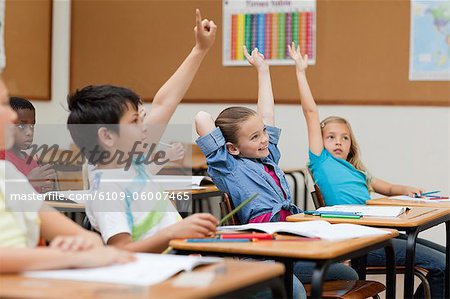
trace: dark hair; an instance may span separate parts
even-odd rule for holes
[[[99,146],[97,134],[99,128],[105,127],[119,134],[118,126],[120,119],[128,109],[127,107],[128,103],[138,111],[138,106],[142,103],[139,96],[131,90],[126,88],[109,85],[104,85],[94,86],[90,85],[85,87],[80,90],[76,90],[73,94],[69,95],[67,100],[70,113],[67,120],[68,128],[73,140],[90,162],[93,162],[88,153]],[[94,126],[78,126],[82,124],[91,124]]]
[[[22,109],[26,109],[30,110],[35,111],[35,108],[31,102],[24,98],[18,97],[10,97],[10,105],[12,109],[16,111]]]
[[[219,115],[215,121],[215,125],[220,128],[224,137],[227,142],[230,142],[236,145],[238,142],[238,137],[237,133],[241,127],[242,122],[253,116],[257,114],[254,110],[244,107],[229,107],[222,111]]]

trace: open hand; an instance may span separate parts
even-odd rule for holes
[[[305,71],[308,66],[308,55],[306,54],[302,56],[301,53],[300,46],[295,47],[295,43],[293,41],[292,44],[288,46],[289,54],[291,58],[295,61],[296,67],[298,71]]]
[[[255,67],[258,71],[268,69],[268,65],[264,59],[264,55],[263,54],[259,52],[258,48],[253,49],[253,50],[249,56],[248,50],[245,45],[243,47],[244,55],[249,63]]]

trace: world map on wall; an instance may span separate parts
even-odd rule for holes
[[[411,36],[410,71],[410,80],[450,80],[450,1],[425,1],[411,1]]]

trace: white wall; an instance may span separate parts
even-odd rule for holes
[[[353,106],[352,106],[319,106],[321,116],[338,115],[347,118],[352,125],[361,148],[363,160],[374,176],[398,183],[419,186],[429,190],[440,190],[445,194],[450,194],[450,108],[430,107]],[[34,101],[37,111],[37,123],[65,124],[67,114],[63,108],[68,91],[70,46],[70,1],[53,1],[53,47],[52,70],[52,100],[48,102]],[[284,130],[279,144],[283,155],[281,166],[286,168],[303,167],[307,160],[307,151],[306,130],[300,107],[293,105],[278,105],[276,109],[277,124]],[[215,116],[228,105],[200,104],[180,104],[171,122],[179,124],[191,124],[196,113],[200,110],[205,110]],[[446,228],[442,225],[420,235],[444,245]]]

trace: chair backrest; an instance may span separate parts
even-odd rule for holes
[[[228,195],[229,194],[224,193],[222,197],[222,199],[219,203],[221,218],[225,217],[228,214],[234,209],[234,205],[233,205],[232,201]],[[237,216],[233,215],[224,225],[239,225],[240,223]]]
[[[78,166],[54,165],[54,168],[56,172],[56,185],[58,191],[73,190],[83,190],[85,186],[82,170],[82,166]]]
[[[325,206],[325,203],[321,192],[319,187],[315,181],[313,176],[312,173],[308,167],[308,171],[310,176],[313,183],[314,191],[311,191],[311,195],[315,208],[317,209]]]

